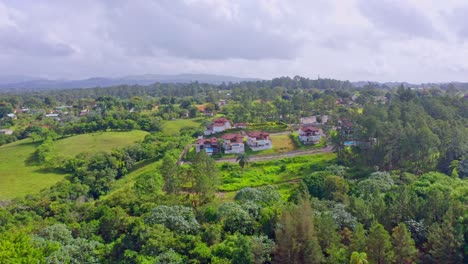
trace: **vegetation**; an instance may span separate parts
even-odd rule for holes
[[[466,263],[468,174],[467,143],[468,101],[452,89],[429,89],[413,90],[402,87],[394,89],[370,84],[355,88],[348,82],[324,79],[317,80],[296,77],[235,84],[210,85],[197,83],[85,89],[0,96],[0,127],[16,130],[11,136],[0,134],[0,263],[346,263]],[[191,152],[190,162],[183,163],[179,159],[184,148],[193,143],[213,117],[226,117],[235,122],[250,123],[248,130],[288,131],[297,126],[300,117],[328,115],[328,122],[317,124],[327,135],[318,145],[310,147],[301,145],[294,132],[272,135],[273,149],[258,153],[285,153],[295,150],[332,145],[335,153],[324,153],[256,161],[249,153],[235,157],[229,162],[218,161],[202,152]],[[60,117],[51,119],[43,114],[55,111]],[[4,116],[17,109],[17,120]]]

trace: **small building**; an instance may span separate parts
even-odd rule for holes
[[[321,138],[323,133],[322,132],[319,128],[311,126],[302,126],[299,130],[299,140],[304,144],[315,144],[319,142]]]
[[[210,135],[222,132],[226,130],[231,128],[231,123],[228,119],[224,118],[216,118],[218,119],[214,119],[204,132],[205,135]]]
[[[47,114],[44,116],[52,118],[57,118],[59,115],[60,114],[52,113],[51,114]]]
[[[235,154],[244,153],[245,149],[243,140],[243,136],[240,134],[227,134],[222,136],[223,141],[224,139],[223,145],[224,153],[227,154]]]
[[[269,133],[265,132],[251,132],[247,133],[248,138],[247,142],[249,147],[254,151],[258,151],[273,148],[272,143],[269,137]]]
[[[11,135],[12,135],[14,131],[10,129],[0,129],[0,134]]]
[[[235,125],[234,123],[234,128],[241,129],[246,129],[247,127],[247,123],[236,123]]]
[[[218,140],[217,138],[212,138],[206,139],[202,138],[197,140],[195,146],[196,148],[196,152],[199,153],[200,151],[204,151],[210,156],[214,154],[220,154],[220,150]]]
[[[83,109],[85,110],[81,110],[79,114],[79,116],[84,116],[89,114],[89,109]]]
[[[11,114],[7,114],[7,118],[8,117],[12,119],[17,119],[16,114],[14,113],[9,113]]]
[[[220,101],[219,99],[218,106],[225,106],[227,103],[227,101],[223,99],[221,99]]]

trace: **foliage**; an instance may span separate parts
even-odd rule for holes
[[[200,226],[195,217],[192,210],[190,208],[181,206],[168,206],[162,205],[154,208],[148,216],[146,217],[145,222],[151,225],[157,224],[161,224],[173,231],[182,234],[192,234],[198,232]]]

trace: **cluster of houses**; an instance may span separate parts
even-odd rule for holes
[[[204,151],[209,155],[221,154],[222,150],[226,154],[237,154],[244,153],[245,151],[244,135],[240,133],[234,133],[232,134],[225,134],[220,137],[220,139],[214,137],[212,138],[201,138],[197,140],[195,145],[196,149],[196,152]],[[272,143],[269,136],[269,133],[265,132],[249,132],[246,134],[247,138],[246,144],[254,151],[258,151],[272,148]],[[243,129],[247,128],[247,123],[239,123],[232,125],[231,121],[225,118],[217,118],[208,126],[204,133],[207,136],[219,133],[234,128]]]

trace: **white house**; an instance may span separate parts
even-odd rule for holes
[[[208,155],[218,154],[221,152],[220,151],[217,138],[212,138],[206,139],[200,138],[202,139],[198,139],[195,145],[197,153],[201,151],[205,151]]]
[[[299,130],[299,140],[304,144],[315,144],[319,142],[321,138],[323,133],[322,133],[321,129],[311,126],[302,126]]]
[[[240,134],[227,134],[222,136],[223,141],[224,139],[223,146],[223,147],[225,154],[235,154],[244,153],[245,149],[243,140],[243,136]]]
[[[269,137],[269,133],[265,132],[250,132],[247,134],[248,138],[247,142],[250,148],[254,151],[258,151],[272,148],[272,143]]]
[[[11,135],[12,135],[14,131],[10,129],[0,129],[0,134]]]
[[[214,119],[204,132],[205,135],[210,135],[222,132],[226,130],[232,128],[231,123],[228,119],[224,118],[216,118],[218,119]]]

